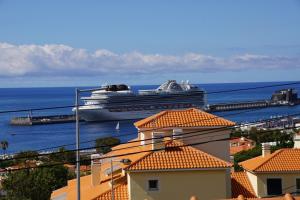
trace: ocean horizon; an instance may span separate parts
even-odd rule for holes
[[[222,84],[265,84],[284,83],[288,83],[299,82],[299,80],[290,80],[288,81],[255,81],[235,82],[206,82],[202,83],[192,82],[190,81],[191,84],[200,85]],[[0,89],[23,89],[42,88],[86,88],[96,88],[102,86],[100,85],[96,86],[90,85],[69,85],[47,86],[38,86],[32,85],[34,86],[27,86],[21,87],[23,86],[4,87],[0,87]],[[102,84],[126,84],[130,86],[136,87],[143,86],[158,86],[163,83],[149,84],[130,84],[125,81],[124,82],[114,83],[110,83],[106,82]],[[185,81],[187,80],[182,80]]]
[[[21,112],[19,113],[1,113],[0,118],[1,140],[6,140],[9,142],[8,153],[13,153],[28,150],[37,150],[49,147],[60,145],[75,143],[75,123],[56,124],[48,125],[22,126],[12,126],[8,123],[12,117],[23,116],[27,116],[29,112]],[[75,99],[75,87],[35,87],[31,88],[0,88],[0,111],[35,108],[74,105]],[[213,93],[214,92],[228,90],[236,90],[246,88],[250,88],[261,87],[278,84],[293,83],[293,81],[285,82],[264,82],[230,83],[217,83],[195,84],[202,88],[208,93],[207,98],[208,104],[255,100],[270,99],[273,92],[276,90],[288,88],[294,88],[300,92],[300,84],[288,86],[272,87],[253,90]],[[137,131],[133,124],[136,120],[130,120],[128,121],[120,121],[120,130],[116,132],[115,127],[117,122],[100,122],[91,123],[81,122],[81,141],[93,140],[97,138],[110,136],[117,137],[126,135],[119,138],[124,142],[137,137]],[[269,118],[273,116],[286,115],[291,114],[300,113],[300,106],[294,106],[292,107],[287,106],[283,107],[277,107],[260,109],[242,114],[235,114],[239,111],[221,112],[215,114],[236,122],[246,122]],[[34,116],[64,114],[72,114],[71,108],[63,109],[36,111],[32,112]],[[140,89],[150,89],[155,88],[159,85],[131,85],[132,90],[136,91]],[[92,141],[91,143],[86,143],[81,147],[89,147],[95,145]],[[71,149],[75,146],[70,145],[65,147]],[[91,88],[89,87],[79,87],[82,88]],[[88,93],[83,96],[88,96]]]

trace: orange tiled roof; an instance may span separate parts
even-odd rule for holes
[[[139,121],[133,124],[138,128],[154,128],[177,127],[200,127],[223,126],[231,126],[235,125],[235,123],[225,119],[205,112],[194,108],[190,108],[192,109],[180,110],[173,110],[163,111],[157,114],[144,119]]]
[[[240,146],[230,147],[230,155],[233,155],[242,151],[246,151],[254,148],[255,146],[242,145]]]
[[[243,168],[249,171],[260,172],[279,172],[296,171],[300,171],[300,149],[291,148],[289,149],[282,149],[278,150],[271,154],[265,157],[259,156],[239,163]]]
[[[243,137],[241,138],[234,138],[230,140],[230,155],[233,155],[237,153],[242,151],[249,150],[255,147],[255,142],[253,140]]]
[[[183,143],[176,141],[167,141],[165,150],[152,152],[146,155],[129,166],[123,169],[130,170],[156,170],[179,169],[187,169],[208,168],[226,168],[231,167],[231,164],[227,162],[213,156],[190,146],[183,146],[182,147]]]
[[[114,199],[117,200],[128,200],[129,198],[128,199],[128,194],[127,183],[125,182],[126,183],[122,183],[114,187]],[[111,197],[112,193],[110,189],[109,191],[108,191],[93,199],[94,200],[111,200]]]
[[[100,181],[98,185],[94,186],[91,185],[91,175],[84,176],[80,178],[81,184],[81,188],[82,200],[90,200],[95,198],[109,190],[109,177],[105,174],[105,170],[110,168],[110,156],[117,156],[113,159],[120,159],[125,158],[129,159],[133,162],[148,154],[148,152],[143,152],[151,149],[151,145],[140,146],[140,142],[137,138],[132,140],[128,143],[123,144],[113,147],[113,151],[110,152],[104,155],[103,158],[108,157],[107,159],[102,160],[101,168],[101,172],[99,173]],[[68,185],[64,187],[57,190],[53,191],[51,197],[53,198],[58,197],[66,193],[66,200],[71,200],[76,199],[76,179],[68,180]],[[120,178],[121,171],[114,176],[116,178]],[[125,167],[126,165],[120,163],[121,168]],[[128,153],[131,155],[121,156],[117,155],[127,154]]]
[[[241,193],[244,197],[249,198],[255,198],[256,196],[254,191],[251,185],[247,176],[246,172],[235,172],[231,174],[231,183],[232,197],[235,198],[237,198]]]
[[[242,197],[238,198],[233,198],[230,200],[300,200],[300,196],[293,196],[289,194],[284,194],[286,195],[278,197],[262,198],[247,198],[243,196],[243,199]]]
[[[238,137],[230,139],[231,144],[232,143],[236,142],[245,143],[254,143],[254,141],[245,137]]]
[[[80,177],[81,193],[81,199],[84,200],[90,200],[98,196],[105,191],[109,190],[109,184],[108,182],[94,186],[91,185],[91,175],[86,175],[88,176],[84,176]],[[77,195],[76,188],[76,179],[73,179],[68,181],[68,185],[64,187],[57,190],[53,191],[51,195],[51,199],[56,198],[64,194],[66,195],[66,200],[72,200],[76,199]]]
[[[89,171],[91,170],[91,166],[89,165],[81,165],[80,167],[80,171],[84,172]]]

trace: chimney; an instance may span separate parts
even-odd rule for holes
[[[195,196],[191,196],[190,200],[200,200]]]
[[[92,154],[91,157],[91,181],[92,186],[95,186],[100,184],[100,179],[101,179],[100,175],[101,167],[101,161],[96,159],[100,159],[101,158],[100,154]]]
[[[300,132],[299,132],[295,134],[294,137],[294,148],[300,148]]]
[[[240,200],[245,200],[244,196],[243,195],[239,195],[237,199]]]
[[[295,198],[293,198],[293,197],[290,193],[286,193],[284,197],[284,200],[295,200]]]
[[[270,145],[267,143],[262,143],[262,157],[265,157],[271,154]]]
[[[152,150],[156,150],[161,149],[161,150],[165,148],[164,139],[164,133],[162,132],[152,132]]]
[[[142,132],[139,133],[140,138],[139,138],[141,142],[141,145],[145,145],[145,134]]]
[[[183,133],[183,130],[181,129],[175,128],[174,130],[173,128],[172,139],[176,139],[177,140],[181,138]]]

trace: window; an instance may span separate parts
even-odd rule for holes
[[[158,180],[154,180],[152,179],[153,180],[148,180],[148,190],[151,191],[158,191],[159,189]]]
[[[296,192],[299,193],[300,193],[300,178],[296,178]]]
[[[267,179],[267,194],[270,195],[281,195],[282,193],[282,180],[279,178],[269,178],[271,179]]]

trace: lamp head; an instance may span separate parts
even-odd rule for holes
[[[120,161],[120,162],[126,165],[130,165],[132,161],[129,159],[123,159],[121,160]]]

